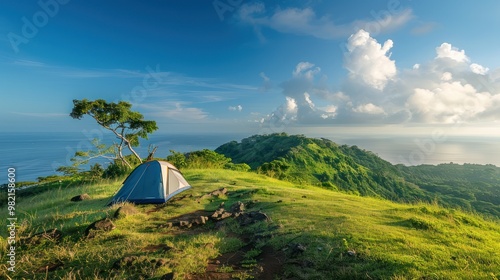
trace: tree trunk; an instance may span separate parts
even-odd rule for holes
[[[157,146],[151,151],[149,151],[150,149],[148,148],[148,152],[149,152],[148,156],[146,160],[146,161],[150,161],[153,160],[154,156],[155,153],[158,147]],[[150,146],[151,148],[151,145]]]
[[[125,165],[126,164],[129,168],[133,168],[132,167],[127,161],[124,157],[122,153],[122,150],[123,146],[121,142],[119,146],[118,144],[118,153],[119,157]]]
[[[108,127],[110,126],[105,126],[104,124],[94,117],[98,123],[104,127],[105,128],[112,131],[121,141],[121,142],[119,146],[119,155],[123,162],[127,164],[127,166],[131,167],[129,163],[125,160],[121,152],[123,147],[123,143],[124,141],[128,148],[134,155],[139,161],[141,163],[143,162],[139,155],[138,155],[132,147],[130,141],[123,136],[125,129],[125,127],[121,127],[121,134],[116,131],[120,127],[114,128]]]
[[[130,142],[124,138],[128,148],[134,155],[139,161],[141,163],[143,162],[139,155],[138,155],[132,147]]]

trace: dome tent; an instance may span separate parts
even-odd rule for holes
[[[177,168],[168,162],[164,161],[153,160],[145,162],[140,165],[133,170],[126,179],[120,189],[111,200],[110,204],[112,204],[126,201],[138,204],[155,204],[164,203],[177,194],[191,187]]]

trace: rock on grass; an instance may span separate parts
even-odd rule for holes
[[[104,232],[108,232],[116,228],[116,227],[113,223],[110,218],[106,218],[97,221],[88,226],[85,231],[85,237],[90,238],[92,238]]]
[[[83,193],[85,194],[82,194],[75,196],[71,198],[71,201],[75,202],[91,199],[91,198],[87,193]]]
[[[124,204],[124,205],[118,208],[115,212],[113,217],[116,219],[119,219],[124,218],[127,216],[136,214],[139,212],[136,207],[132,204]]]

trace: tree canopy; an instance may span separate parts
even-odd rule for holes
[[[108,102],[102,99],[98,99],[93,101],[85,99],[79,100],[74,99],[73,102],[74,106],[70,115],[73,119],[81,119],[86,115],[91,116],[99,125],[108,130],[112,131],[119,140],[119,143],[116,144],[118,156],[125,165],[131,166],[122,154],[123,147],[127,147],[134,156],[141,162],[143,161],[133,148],[139,145],[139,138],[148,139],[148,134],[152,133],[158,129],[157,125],[155,121],[145,120],[142,114],[131,110],[132,104],[128,102],[122,101],[116,103],[112,102]]]

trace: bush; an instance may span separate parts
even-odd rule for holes
[[[226,157],[225,156],[214,151],[207,149],[203,149],[205,150],[196,151],[185,154],[171,150],[171,155],[167,156],[167,160],[173,164],[178,168],[201,169],[201,168],[214,169],[220,169],[225,168],[226,165],[230,163],[231,159]],[[240,168],[245,168],[243,167],[237,167]]]
[[[231,162],[226,164],[225,163],[224,169],[227,169],[237,171],[241,171],[246,172],[250,170],[252,168],[247,164],[243,163],[237,164]]]
[[[173,150],[170,150],[171,155],[167,156],[166,160],[173,164],[175,166],[180,169],[186,167],[187,163],[186,162],[186,157],[183,153],[177,152]]]
[[[102,174],[102,178],[112,179],[121,177],[129,174],[133,168],[140,164],[139,160],[132,155],[128,155],[124,157],[130,165],[131,163],[132,168],[130,168],[123,163],[120,159],[115,159],[114,162],[107,167]]]
[[[115,161],[115,162],[109,165],[104,171],[102,176],[103,178],[112,179],[116,178],[121,177],[127,174],[132,170],[124,164],[120,162]]]

